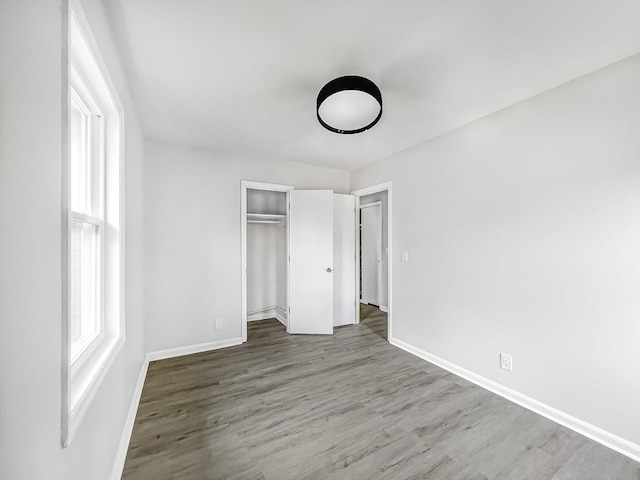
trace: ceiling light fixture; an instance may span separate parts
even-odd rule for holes
[[[372,81],[360,76],[349,75],[337,78],[327,83],[320,91],[317,98],[317,117],[321,125],[333,132],[343,134],[353,134],[363,132],[374,126],[380,119],[382,115],[382,96],[380,90]]]

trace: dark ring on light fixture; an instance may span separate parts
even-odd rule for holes
[[[343,134],[356,134],[367,130],[375,125],[380,119],[382,115],[382,97],[381,92],[377,85],[370,80],[361,76],[349,75],[336,78],[327,83],[320,91],[317,98],[317,104],[316,108],[318,120],[323,127],[333,132]],[[319,112],[320,107],[323,102],[332,95],[340,92],[352,90],[362,91],[375,99],[379,105],[380,110],[376,118],[368,124],[356,129],[346,130],[337,128],[329,124],[322,119]]]

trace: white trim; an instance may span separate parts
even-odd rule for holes
[[[69,446],[98,389],[118,355],[125,340],[125,281],[124,244],[125,240],[124,155],[124,111],[101,54],[79,0],[71,0],[70,4],[64,4],[62,33],[63,37],[62,68],[63,73],[62,102],[63,121],[62,136],[62,228],[62,302],[61,311],[63,316],[62,339],[61,445],[64,449]],[[69,239],[72,214],[70,210],[69,152],[68,99],[72,81],[70,70],[72,61],[87,78],[89,86],[99,86],[101,91],[98,99],[104,114],[105,128],[112,131],[101,146],[106,155],[101,174],[101,183],[105,189],[102,207],[105,220],[110,224],[112,234],[105,230],[101,239],[102,247],[107,241],[111,245],[109,254],[102,252],[101,280],[103,284],[103,315],[111,321],[105,321],[103,338],[96,346],[89,359],[80,366],[78,361],[72,365],[68,322],[70,297],[69,280]]]
[[[62,417],[64,422],[62,432],[63,436],[62,441],[62,447],[67,448],[74,437],[100,386],[106,377],[111,367],[114,363],[124,344],[124,338],[115,338],[104,341],[87,368],[82,369],[82,374],[79,379],[75,379],[75,385],[73,389],[69,385],[66,399],[70,404],[63,411]],[[75,408],[71,409],[70,405],[72,392],[76,394],[79,390],[80,396],[77,401]],[[67,375],[71,376],[71,371],[67,369]]]
[[[380,305],[379,308],[382,312],[388,313],[388,307],[383,305]]]
[[[61,347],[61,420],[60,441],[62,448],[68,435],[70,414],[69,388],[70,378],[70,364],[69,360],[70,342],[70,330],[68,321],[70,308],[69,268],[70,250],[70,218],[68,214],[70,205],[70,164],[69,159],[70,145],[69,104],[68,99],[70,91],[69,79],[70,75],[70,14],[68,2],[62,2],[61,11],[63,20],[61,27],[62,39],[61,60],[62,84],[61,111],[62,115],[61,130],[61,258]]]
[[[388,339],[392,338],[392,328],[393,324],[392,319],[392,293],[393,277],[392,273],[393,265],[393,205],[392,182],[390,181],[357,190],[351,192],[356,198],[356,273],[356,299],[359,299],[359,251],[358,247],[360,239],[359,229],[358,227],[360,220],[360,197],[378,192],[387,191],[387,246],[388,250],[387,261],[388,295],[387,306],[387,313]],[[359,324],[360,320],[358,300],[356,302],[356,312],[354,324]]]
[[[350,195],[361,196],[365,196],[370,194],[377,193],[387,190],[391,190],[392,186],[392,181],[387,181],[389,182],[385,182],[360,189],[351,192]]]
[[[113,466],[110,478],[112,480],[120,480],[123,472],[127,453],[136,417],[149,364],[148,355],[143,362],[133,394],[121,436]]]
[[[266,319],[275,318],[276,313],[275,310],[276,306],[271,306],[263,308],[254,310],[247,312],[247,322],[261,321]]]
[[[243,343],[242,338],[232,338],[223,340],[193,345],[162,350],[148,353],[147,357],[149,361],[155,361],[203,352],[239,345]]]
[[[104,80],[108,88],[111,99],[119,112],[125,111],[119,97],[118,91],[111,77],[107,64],[101,54],[98,42],[93,34],[91,27],[83,8],[83,4],[82,0],[69,0],[68,9],[69,17],[73,16],[81,28],[81,32],[85,41],[91,52],[92,57],[96,61]]]
[[[287,214],[284,222],[286,229],[286,254],[288,260],[289,252],[289,231],[288,224],[289,220],[288,216],[290,197],[290,191],[295,188],[290,185],[286,185],[258,182],[245,180],[241,180],[241,215],[240,219],[241,227],[241,274],[242,278],[241,287],[241,334],[242,342],[247,342],[247,324],[248,320],[247,303],[247,220],[247,190],[251,189],[286,192],[286,210]],[[288,310],[289,297],[289,263],[287,260],[287,308]]]
[[[278,306],[270,306],[261,309],[253,310],[247,313],[247,322],[259,321],[267,319],[274,318],[281,322],[286,328],[287,324],[287,314],[286,310]]]
[[[525,395],[489,379],[425,351],[410,344],[390,336],[388,340],[391,344],[461,377],[506,399],[591,439],[636,461],[640,461],[640,445],[634,443],[605,430]]]
[[[283,324],[288,331],[288,315],[286,311],[286,310],[276,306],[275,309],[275,318]]]

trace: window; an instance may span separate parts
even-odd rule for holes
[[[64,217],[63,243],[66,247],[63,277],[64,292],[63,305],[65,355],[63,355],[63,406],[62,445],[68,446],[97,389],[115,358],[124,340],[123,311],[122,153],[122,115],[115,96],[97,56],[95,45],[84,22],[78,22],[79,16],[74,10],[69,17],[69,34],[67,102],[67,127],[65,131],[66,159],[66,186],[63,196]]]
[[[104,220],[104,139],[103,115],[73,66],[70,77],[69,100],[69,181],[70,223],[69,290],[70,294],[69,327],[71,354],[71,364],[75,363],[104,332],[103,313],[103,291],[101,278],[103,270]]]

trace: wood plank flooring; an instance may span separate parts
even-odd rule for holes
[[[640,480],[640,464],[386,343],[386,315],[371,307],[362,309],[362,324],[337,328],[333,336],[290,336],[276,319],[250,323],[248,343],[234,347],[150,363],[123,474],[123,480],[205,480],[420,479],[443,480]]]

